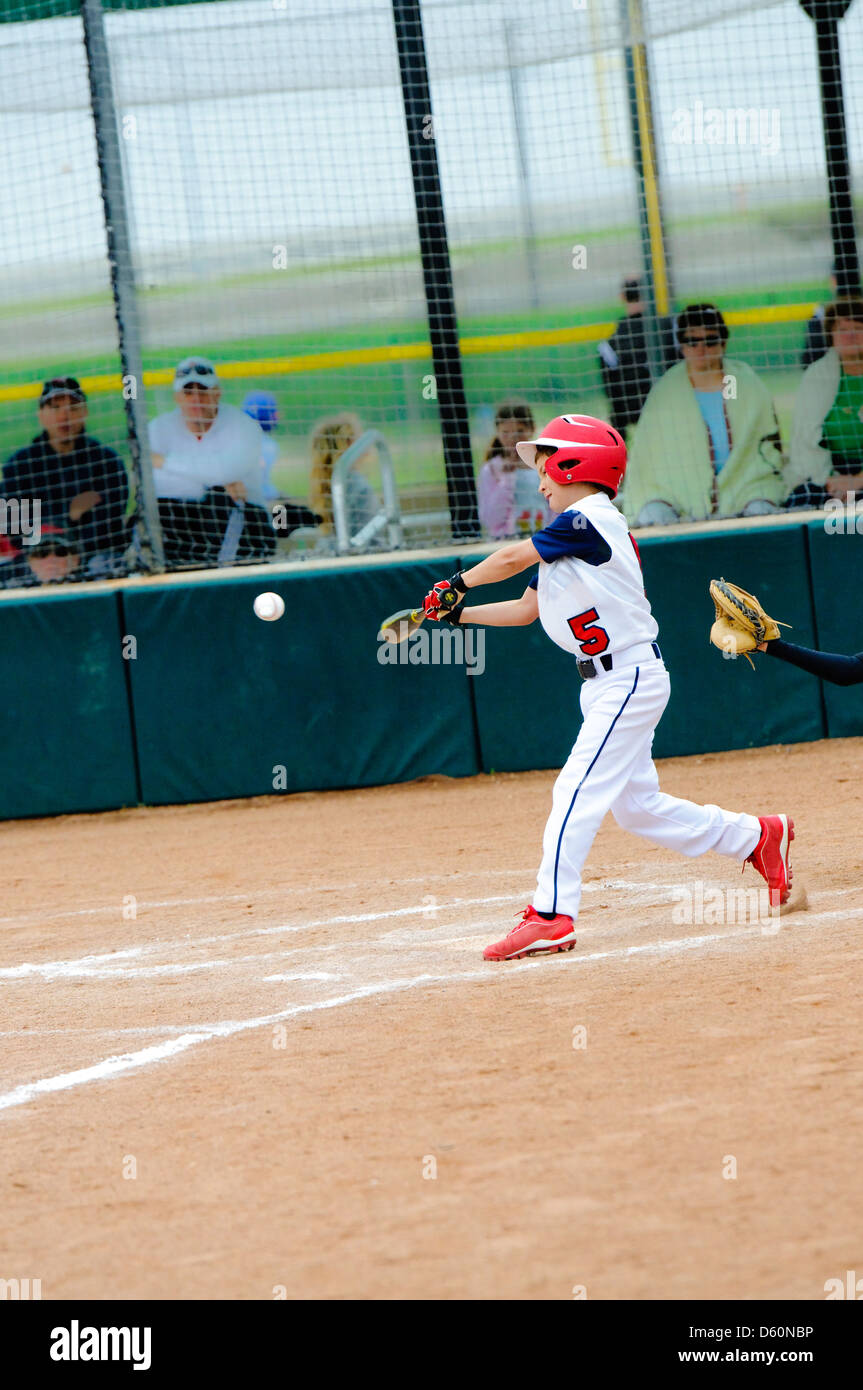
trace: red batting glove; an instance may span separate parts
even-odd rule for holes
[[[437,582],[424,598],[422,608],[426,618],[436,621],[442,617],[444,612],[453,609],[461,597],[454,587],[451,580]]]

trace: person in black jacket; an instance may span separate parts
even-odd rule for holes
[[[628,425],[636,425],[652,384],[641,282],[638,277],[630,276],[623,280],[620,297],[626,308],[626,315],[620,319],[612,336],[597,345],[603,386],[611,407],[610,422],[622,434]],[[667,318],[660,318],[658,322],[661,343],[663,371],[675,363],[678,355],[673,336],[673,322]]]
[[[20,515],[24,515],[24,504],[28,504],[30,517],[40,517],[41,524],[65,531],[91,573],[97,573],[102,563],[114,562],[130,542],[126,514],[129,496],[128,474],[117,452],[86,434],[87,404],[85,392],[73,376],[46,380],[39,399],[38,414],[41,431],[30,444],[16,451],[3,467],[0,495],[7,503],[18,501]],[[16,536],[12,544],[21,544]]]

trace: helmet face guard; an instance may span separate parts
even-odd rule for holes
[[[547,476],[563,486],[577,482],[589,483],[607,488],[615,497],[626,472],[626,445],[621,435],[607,423],[595,417],[576,415],[564,415],[551,420],[537,439],[518,443],[516,448],[520,458],[531,466],[536,466],[538,446],[544,446],[555,451],[544,463]]]

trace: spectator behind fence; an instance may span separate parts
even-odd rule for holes
[[[54,584],[81,577],[81,557],[77,543],[68,532],[47,523],[42,527],[39,541],[34,545],[27,544],[11,565],[2,569],[2,586],[10,588],[31,587],[47,584]]]
[[[534,417],[527,401],[511,399],[498,404],[495,411],[495,435],[486,451],[485,460],[478,479],[478,506],[480,523],[486,533],[495,539],[523,534],[529,535],[541,529],[554,518],[538,488],[538,477],[534,469],[523,463],[516,451],[516,444],[530,439],[535,432]]]
[[[863,297],[853,296],[841,299],[828,306],[825,316],[825,331],[830,345],[825,355],[811,364],[804,373],[797,392],[792,425],[788,478],[791,489],[789,506],[823,507],[828,498],[845,499],[849,492],[863,493]]]
[[[18,502],[20,516],[26,503],[32,520],[38,502],[41,527],[65,530],[92,574],[117,568],[129,544],[129,528],[126,517],[130,485],[124,464],[116,452],[86,433],[87,397],[76,378],[62,376],[45,381],[39,398],[38,418],[41,429],[30,444],[12,454],[4,466],[0,494],[7,502]],[[20,537],[11,538],[16,551],[20,548]]]
[[[637,422],[652,384],[649,357],[642,282],[637,276],[630,276],[623,280],[620,297],[627,309],[610,338],[600,342],[597,349],[604,390],[610,405],[610,422],[620,433]],[[677,360],[672,321],[662,317],[658,322],[663,371]]]
[[[312,512],[305,504],[283,495],[277,486],[271,482],[272,469],[279,456],[279,447],[271,432],[279,427],[279,414],[276,399],[272,393],[264,391],[255,391],[247,394],[242,405],[243,412],[258,422],[263,433],[261,461],[263,469],[263,493],[268,502],[279,498],[278,506],[274,510],[274,526],[282,535],[287,536],[300,527],[315,527],[320,523],[321,517]]]
[[[825,331],[825,325],[826,305],[818,305],[812,317],[807,321],[805,342],[803,351],[801,355],[801,366],[805,369],[825,354],[831,345]],[[836,264],[831,267],[830,275],[831,297],[835,299],[837,288]]]
[[[261,447],[261,458],[263,470],[263,481],[262,490],[265,500],[273,500],[279,496],[279,489],[273,484],[271,476],[274,465],[279,456],[279,446],[272,434],[278,429],[280,421],[277,401],[272,393],[263,390],[249,392],[243,400],[242,410],[259,424],[263,435]]]
[[[332,474],[338,459],[355,443],[362,433],[362,423],[353,413],[344,412],[322,420],[315,428],[311,438],[311,463],[309,502],[311,510],[323,519],[319,530],[326,549],[334,534],[332,495]],[[348,533],[353,538],[381,509],[374,490],[367,478],[354,466],[348,472],[345,482],[345,493]],[[381,535],[373,540],[371,548],[379,548],[387,543]]]
[[[274,552],[276,541],[272,518],[263,501],[262,432],[258,423],[237,407],[221,403],[221,388],[213,363],[198,355],[183,360],[176,369],[173,387],[177,408],[150,421],[149,437],[166,559],[169,564],[230,564],[236,560],[265,559]]]
[[[754,371],[744,362],[723,356],[729,330],[719,310],[711,304],[688,305],[677,319],[677,335],[684,357],[653,386],[634,432],[622,502],[630,524],[642,526],[721,517],[757,515],[778,511],[787,494],[778,424],[769,392]]]

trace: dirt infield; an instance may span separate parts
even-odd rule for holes
[[[860,740],[671,760],[660,766],[664,790],[755,812],[789,810],[798,822],[793,867],[809,902],[777,921],[733,918],[738,889],[761,881],[716,856],[687,861],[624,833],[608,818],[590,858],[577,947],[572,953],[505,965],[484,964],[480,951],[530,898],[553,773],[429,780],[400,787],[14,823],[5,828],[7,885],[1,929],[0,1152],[4,1209],[0,1278],[41,1279],[43,1298],[574,1298],[823,1299],[825,1281],[863,1267],[860,973],[863,908],[859,897]]]

